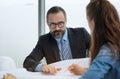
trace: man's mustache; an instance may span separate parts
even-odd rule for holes
[[[62,32],[62,30],[56,30],[54,31],[53,32],[53,33]]]

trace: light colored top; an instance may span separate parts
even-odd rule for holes
[[[100,49],[99,53],[95,59],[94,59],[87,72],[78,79],[120,79],[120,65],[118,61],[120,59],[120,55],[117,54],[119,53],[115,52],[115,54],[114,58],[113,58],[111,49],[109,48],[108,44],[104,44],[106,45],[103,45]]]

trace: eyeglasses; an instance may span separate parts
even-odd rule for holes
[[[64,27],[65,22],[59,22],[57,23],[51,23],[49,24],[50,28],[55,29],[58,24],[59,29],[60,28]]]

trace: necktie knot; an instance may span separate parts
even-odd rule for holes
[[[62,46],[63,45],[65,44],[65,40],[63,38],[61,41]]]

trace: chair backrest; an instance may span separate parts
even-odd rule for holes
[[[0,56],[0,71],[12,70],[17,68],[15,62],[14,61],[11,57],[5,56]]]

